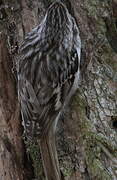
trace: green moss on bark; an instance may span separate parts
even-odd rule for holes
[[[104,153],[107,157],[113,159],[111,160],[116,162],[116,160],[115,159],[117,155],[117,149],[115,145],[107,139],[106,138],[105,136],[102,136],[102,134],[96,133],[94,125],[91,122],[86,116],[86,110],[85,112],[86,106],[86,102],[84,98],[84,97],[79,94],[78,93],[76,97],[74,100],[73,105],[76,109],[74,110],[79,113],[78,114],[80,120],[79,125],[81,129],[82,139],[83,144],[85,149],[85,158],[87,166],[87,168],[91,178],[93,179],[100,180],[104,179],[107,180],[112,180],[113,178],[110,173],[109,170],[106,169],[105,164],[103,164],[102,157],[102,153]],[[111,154],[113,151],[113,157]]]

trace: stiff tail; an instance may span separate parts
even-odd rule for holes
[[[62,176],[61,178],[61,174],[60,172],[58,159],[57,154],[56,148],[55,137],[54,128],[52,127],[46,135],[41,138],[40,143],[41,156],[42,156],[43,165],[46,178],[46,180],[63,180]]]

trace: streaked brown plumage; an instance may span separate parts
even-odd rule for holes
[[[24,129],[26,136],[30,139],[40,139],[41,145],[42,145],[41,149],[48,148],[51,152],[50,159],[48,156],[48,163],[50,162],[53,167],[55,171],[59,171],[57,165],[53,164],[59,162],[54,159],[52,161],[52,156],[57,155],[56,153],[54,141],[48,142],[50,137],[54,136],[56,125],[60,115],[69,102],[72,96],[78,87],[79,78],[80,74],[80,57],[81,43],[79,35],[79,31],[74,18],[70,15],[66,7],[61,3],[57,1],[50,6],[46,14],[44,19],[41,24],[34,29],[26,36],[24,41],[20,48],[19,55],[19,59],[17,68],[18,82],[18,95],[21,106],[21,112],[23,121]],[[46,172],[46,178],[49,180],[60,180],[60,172],[58,172],[58,175],[53,175],[52,177],[48,177],[50,172]],[[47,143],[51,146],[46,147]],[[44,161],[44,166],[46,166],[45,163]],[[45,161],[44,156],[43,159]]]

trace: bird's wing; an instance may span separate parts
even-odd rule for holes
[[[24,128],[26,132],[27,136],[31,137],[36,136],[40,136],[47,131],[51,124],[55,119],[61,108],[63,103],[67,97],[67,95],[73,83],[75,74],[78,69],[78,57],[77,52],[74,48],[70,53],[65,52],[61,55],[57,46],[52,52],[52,47],[45,52],[38,48],[38,44],[40,43],[38,38],[38,34],[33,31],[31,35],[30,33],[26,38],[20,49],[20,56],[18,64],[18,93],[19,99],[21,106],[21,110],[22,116],[24,123]],[[67,85],[67,91],[66,88],[66,83]]]

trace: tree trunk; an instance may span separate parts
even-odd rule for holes
[[[81,85],[69,108],[65,113],[64,117],[60,119],[58,124],[57,139],[57,146],[59,157],[60,168],[65,179],[66,180],[117,180],[117,150],[116,146],[117,118],[117,45],[117,0],[104,1],[94,0],[96,1],[84,0],[70,0],[74,10],[74,14],[70,7],[67,0],[61,0],[66,3],[71,12],[75,17],[79,27],[82,43],[82,80]],[[51,1],[31,0],[0,0],[0,180],[30,180],[34,178],[43,180],[45,178],[43,174],[42,162],[40,158],[40,154],[38,144],[24,143],[22,138],[23,128],[21,124],[20,110],[17,97],[17,81],[15,77],[15,64],[18,47],[23,39],[26,33],[30,31],[34,27],[39,24],[45,13],[46,9]]]

